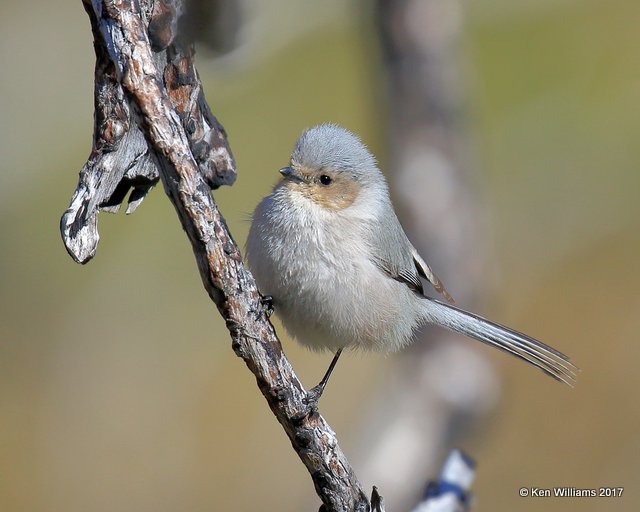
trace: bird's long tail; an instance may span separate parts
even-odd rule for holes
[[[428,297],[424,297],[424,317],[426,321],[465,335],[497,348],[523,360],[540,369],[548,375],[571,386],[575,383],[578,368],[570,361],[569,357],[549,346],[533,338],[504,326],[492,322],[481,317]]]

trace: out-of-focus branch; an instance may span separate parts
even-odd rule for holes
[[[381,45],[387,98],[390,158],[387,165],[395,204],[402,222],[412,242],[442,280],[460,305],[468,309],[482,279],[485,248],[481,212],[472,187],[464,135],[463,90],[457,51],[462,21],[462,2],[455,0],[377,0],[376,5],[376,22]],[[357,465],[363,467],[360,475],[381,485],[388,500],[407,509],[421,491],[425,476],[434,472],[445,448],[474,415],[491,405],[496,389],[495,379],[487,363],[472,347],[460,347],[460,338],[436,328],[425,328],[419,339],[394,359],[395,366],[389,381],[384,383],[365,420],[370,429],[362,444]]]
[[[231,335],[233,349],[245,362],[255,376],[258,386],[311,476],[326,511],[368,511],[369,503],[331,428],[317,412],[309,414],[305,391],[282,351],[281,345],[267,317],[253,277],[243,266],[240,253],[210,193],[210,186],[232,181],[235,170],[224,132],[204,103],[201,86],[192,63],[192,50],[175,39],[175,29],[181,9],[180,3],[127,0],[85,0],[85,7],[92,21],[98,65],[109,71],[101,74],[110,92],[106,100],[99,94],[104,88],[96,84],[96,147],[83,171],[72,207],[63,218],[63,235],[69,249],[69,240],[78,240],[78,232],[89,229],[87,237],[69,250],[77,261],[84,262],[94,254],[97,232],[91,234],[91,224],[86,222],[118,187],[130,185],[126,173],[118,177],[119,168],[133,169],[141,158],[147,159],[145,169],[149,169],[152,162],[191,242],[204,287],[224,318]],[[143,136],[133,148],[128,148],[123,139],[134,124]],[[103,134],[98,127],[118,123],[115,135]],[[166,64],[153,50],[166,52]],[[102,181],[105,175],[109,177],[109,188]],[[83,187],[84,177],[92,185]]]
[[[233,50],[238,44],[239,37],[243,23],[246,23],[246,0],[186,0],[185,24],[181,24],[181,29],[192,39],[197,42],[199,48],[205,47],[220,55]]]

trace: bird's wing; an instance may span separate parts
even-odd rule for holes
[[[436,291],[442,294],[448,301],[453,303],[453,299],[433,271],[419,255],[408,239],[395,214],[386,217],[371,230],[372,240],[370,247],[373,260],[378,267],[390,277],[405,284],[412,290],[424,296],[424,289],[420,278],[421,276],[430,282]],[[386,238],[380,237],[383,232]]]
[[[414,247],[412,247],[412,254],[415,266],[419,274],[430,282],[436,291],[443,295],[444,298],[451,304],[455,303],[454,299],[448,292],[441,281],[426,262],[422,258]]]
[[[390,277],[408,286],[412,290],[420,295],[424,295],[424,289],[421,281],[415,267],[412,269],[400,269],[393,265],[388,261],[379,258],[375,258],[375,262],[380,269]]]

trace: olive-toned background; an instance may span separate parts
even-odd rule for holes
[[[100,215],[101,242],[96,259],[83,268],[70,261],[59,238],[58,225],[91,144],[93,55],[88,21],[80,3],[30,2],[30,8],[4,0],[0,6],[0,343],[0,509],[8,511],[113,511],[298,510],[315,508],[312,484],[240,360],[234,356],[223,324],[203,290],[188,243],[161,188],[156,189],[132,217]],[[565,388],[499,353],[489,355],[501,377],[501,395],[493,413],[457,444],[478,460],[475,510],[638,510],[640,455],[639,347],[640,317],[640,171],[640,36],[637,28],[640,4],[629,0],[476,0],[467,3],[460,57],[466,81],[469,134],[475,157],[473,164],[492,235],[489,273],[497,280],[480,312],[550,342],[572,355],[582,369],[576,389]],[[367,3],[277,1],[251,21],[249,40],[234,56],[215,61],[201,52],[198,63],[212,108],[226,128],[240,169],[237,184],[214,193],[236,239],[244,243],[251,209],[270,188],[301,129],[321,121],[335,121],[359,133],[384,163],[386,151],[378,53]],[[345,357],[321,403],[347,454],[363,434],[358,409],[376,369],[383,373],[393,356]],[[596,486],[625,486],[623,498],[519,498],[519,487]],[[313,386],[325,368],[329,357],[306,352],[284,338],[286,350],[303,382]]]

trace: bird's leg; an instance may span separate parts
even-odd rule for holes
[[[318,402],[323,393],[324,390],[343,350],[341,347],[335,354],[324,376],[318,385],[309,390],[306,397],[306,402],[310,413],[317,411]]]
[[[270,295],[264,295],[262,296],[261,297],[261,302],[264,308],[265,314],[267,318],[271,317],[274,311],[274,300],[272,296]]]

